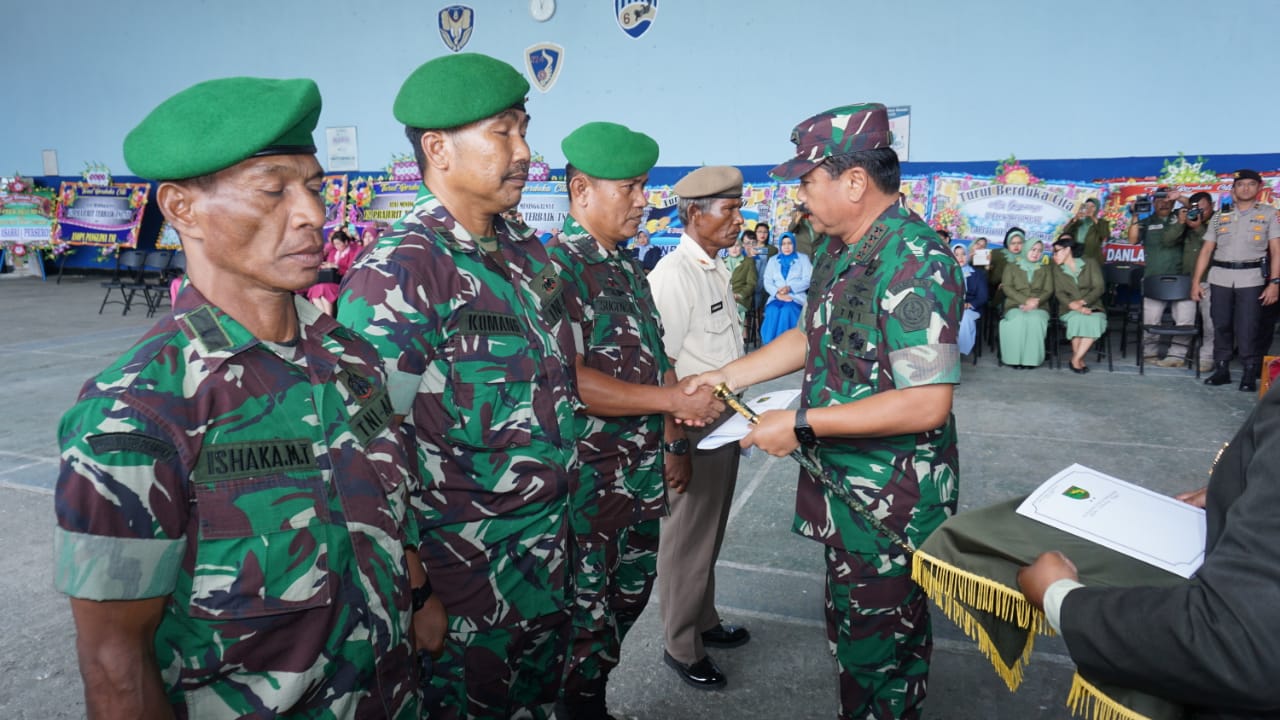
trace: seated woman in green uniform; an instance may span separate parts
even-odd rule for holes
[[[1052,275],[1054,292],[1072,349],[1071,370],[1079,375],[1090,371],[1085,362],[1087,353],[1097,339],[1101,337],[1106,328],[1107,318],[1101,299],[1105,286],[1101,267],[1095,259],[1073,256],[1074,236],[1063,234],[1053,245],[1053,259]]]
[[[1017,257],[1004,268],[1001,286],[1005,296],[1004,315],[999,325],[1001,361],[1018,369],[1031,369],[1043,363],[1045,355],[1045,339],[1049,318],[1046,307],[1053,290],[1051,270],[1041,263],[1044,243],[1037,240],[1026,249],[1024,256]]]
[[[1023,254],[1025,239],[1025,231],[1016,226],[1010,228],[1005,235],[1003,248],[995,248],[991,253],[989,266],[987,270],[987,277],[989,285],[989,298],[990,306],[994,308],[1003,307],[1004,297],[1001,287],[1003,282],[1003,273],[1005,268],[1014,263]]]

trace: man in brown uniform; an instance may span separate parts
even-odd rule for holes
[[[1262,183],[1261,176],[1254,170],[1241,170],[1236,173],[1232,188],[1233,206],[1229,211],[1220,212],[1212,218],[1196,266],[1192,284],[1192,299],[1199,301],[1203,295],[1199,284],[1208,270],[1214,329],[1214,373],[1204,382],[1212,386],[1230,383],[1229,363],[1234,343],[1238,346],[1242,366],[1241,391],[1257,391],[1263,349],[1258,346],[1262,307],[1274,304],[1280,296],[1280,218],[1274,208],[1256,203]],[[1269,267],[1265,267],[1268,248],[1270,252]]]

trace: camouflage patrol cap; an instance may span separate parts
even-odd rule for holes
[[[658,143],[646,134],[633,131],[622,125],[609,122],[590,122],[576,129],[562,141],[561,147],[569,163],[587,175],[596,178],[612,180],[635,178],[649,172],[656,164],[659,153]]]
[[[694,170],[679,180],[672,189],[682,199],[715,198],[741,198],[743,189],[743,176],[740,170],[731,166],[705,166]]]
[[[409,127],[423,129],[448,129],[462,126],[497,114],[509,108],[522,105],[530,86],[527,80],[512,66],[498,59],[478,53],[459,53],[430,60],[413,71],[402,85],[394,102],[393,112],[395,119]]]
[[[309,79],[269,79],[249,77],[231,77],[201,82],[170,97],[149,113],[125,138],[123,149],[126,164],[135,175],[150,180],[180,180],[209,174],[232,166],[251,157],[286,154],[314,154],[316,149],[312,135],[321,112],[321,97],[316,83]]]
[[[791,140],[796,146],[796,157],[772,169],[769,174],[779,180],[793,180],[803,176],[822,163],[824,159],[833,155],[890,147],[892,140],[887,111],[882,103],[865,103],[834,108],[804,120],[792,129]]]

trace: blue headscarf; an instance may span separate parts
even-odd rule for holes
[[[789,232],[786,232],[779,236],[778,244],[779,250],[777,257],[781,274],[784,279],[788,276],[791,267],[797,255],[797,250],[795,246],[795,235]],[[782,240],[790,237],[793,248],[791,254],[786,254],[781,251],[782,244]]]

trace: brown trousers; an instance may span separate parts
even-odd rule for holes
[[[659,598],[667,653],[681,663],[692,664],[706,656],[700,633],[713,628],[721,621],[715,606],[715,567],[720,551],[737,478],[740,454],[738,443],[732,443],[712,451],[696,451],[696,444],[711,430],[707,429],[688,430],[692,456],[692,475],[685,494],[668,493],[670,515],[662,520],[658,558]]]

